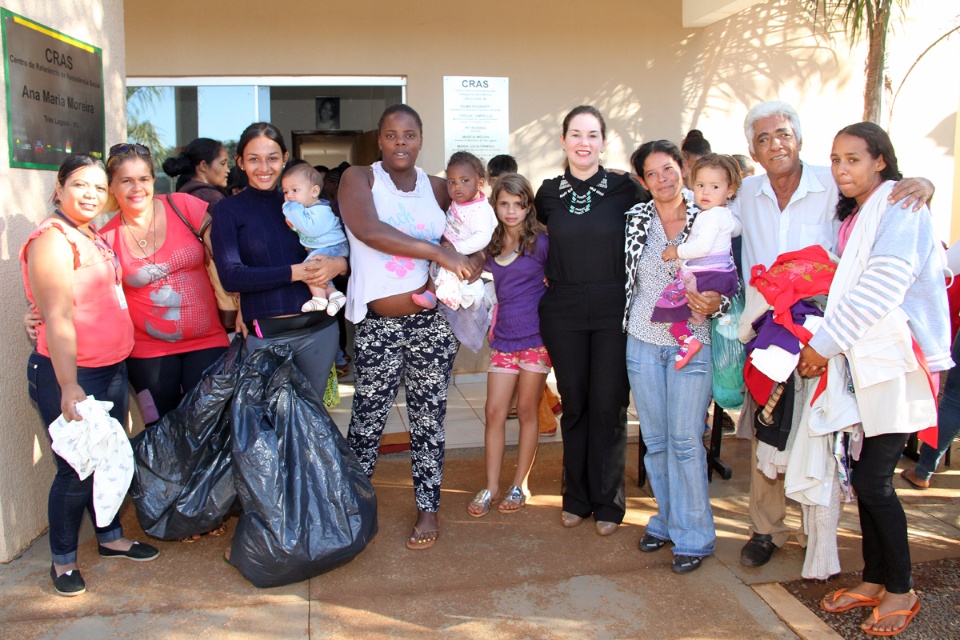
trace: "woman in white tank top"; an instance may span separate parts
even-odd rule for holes
[[[412,469],[418,517],[406,546],[414,551],[431,548],[439,535],[438,512],[443,465],[446,400],[458,343],[445,319],[435,310],[425,310],[414,303],[410,295],[426,290],[428,261],[433,261],[465,278],[478,275],[483,263],[482,252],[469,259],[439,244],[445,224],[445,211],[450,202],[444,181],[427,175],[415,165],[422,143],[422,123],[416,111],[400,103],[387,108],[380,119],[378,142],[384,160],[369,167],[353,166],[344,172],[339,191],[341,210],[351,248],[351,281],[345,317],[356,324],[355,349],[355,391],[348,439],[367,475],[372,475],[385,422],[402,379],[406,381]]]

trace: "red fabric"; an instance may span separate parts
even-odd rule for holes
[[[836,268],[825,249],[817,244],[797,251],[781,254],[768,270],[761,264],[753,267],[750,284],[756,288],[773,308],[775,322],[782,325],[806,345],[812,336],[810,331],[799,325],[795,325],[790,310],[793,304],[802,299],[828,293]]]
[[[750,358],[747,358],[744,367],[744,380],[748,390],[759,407],[765,406],[776,384],[773,380],[768,377],[755,368]]]
[[[773,320],[785,328],[806,346],[813,334],[801,325],[795,325],[790,308],[799,300],[828,293],[836,268],[827,251],[817,244],[800,250],[781,254],[769,269],[761,265],[754,265],[750,282],[773,308]],[[749,357],[744,368],[744,378],[748,388],[758,405],[765,405],[776,383],[754,368]],[[825,372],[813,397],[818,396],[827,381]]]
[[[927,361],[916,340],[913,338],[912,343],[913,351],[927,378],[935,403],[938,396],[938,389],[929,369]],[[935,449],[938,447],[938,425],[935,424],[918,432],[918,439],[924,443]]]
[[[107,223],[101,232],[113,246],[123,267],[124,285],[135,330],[135,338],[132,357],[150,358],[229,345],[226,334],[220,323],[215,296],[205,269],[205,249],[168,204],[168,196],[158,196],[157,200],[163,203],[166,226],[166,234],[163,245],[152,255],[153,247],[146,247],[146,258],[128,232],[124,231],[120,213]],[[207,202],[185,194],[175,194],[177,206],[195,228],[199,229],[207,209]],[[157,266],[166,271],[166,277],[158,276]],[[155,203],[156,215],[161,215],[160,207]]]
[[[77,230],[56,218],[47,218],[33,231],[20,250],[23,281],[29,303],[35,301],[29,282],[27,260],[29,244],[41,234],[53,228],[61,232],[72,245],[74,253],[74,266],[72,274],[73,302],[73,322],[76,332],[78,366],[95,368],[112,365],[125,359],[133,347],[133,327],[127,310],[121,307],[117,291],[118,274],[115,270],[114,253],[105,242],[94,242]],[[37,350],[41,355],[50,356],[46,338],[47,322],[37,326],[38,334]]]

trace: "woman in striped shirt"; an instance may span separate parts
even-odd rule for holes
[[[905,629],[921,607],[913,588],[905,515],[891,481],[909,435],[936,423],[937,372],[951,368],[948,312],[943,273],[945,262],[926,206],[920,216],[905,215],[887,201],[895,181],[901,178],[895,153],[888,135],[874,123],[864,122],[843,128],[835,137],[831,157],[833,174],[842,195],[837,210],[841,223],[838,245],[841,259],[830,290],[824,322],[801,353],[799,372],[807,377],[828,373],[826,396],[839,383],[839,393],[846,393],[845,370],[848,365],[865,438],[851,477],[857,494],[864,562],[863,582],[851,589],[842,589],[826,596],[820,606],[832,613],[859,607],[873,607],[873,614],[860,626],[869,635],[893,635]]]

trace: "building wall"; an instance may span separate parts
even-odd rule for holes
[[[825,164],[834,132],[862,115],[863,46],[850,48],[843,39],[813,28],[800,0],[767,0],[705,28],[682,28],[680,0],[607,0],[600,9],[571,0],[487,0],[480,16],[436,0],[411,0],[401,3],[317,3],[312,0],[289,0],[267,9],[251,0],[167,1],[163,3],[110,1],[42,3],[37,0],[4,0],[4,7],[104,49],[108,142],[124,138],[124,76],[321,75],[406,75],[408,103],[420,111],[426,127],[421,166],[436,174],[444,168],[442,76],[447,75],[509,76],[511,150],[534,183],[559,171],[562,158],[558,139],[562,116],[577,103],[595,103],[606,115],[609,133],[605,164],[625,168],[631,152],[640,142],[661,137],[679,141],[689,128],[700,128],[718,152],[746,152],[741,122],[750,104],[779,97],[795,104],[802,115],[804,140],[802,155],[809,162]],[[0,193],[16,195],[0,201],[0,295],[5,302],[0,313],[9,335],[0,348],[5,446],[0,451],[0,561],[9,560],[45,527],[45,496],[53,470],[44,432],[27,397],[23,374],[30,347],[19,328],[23,297],[16,251],[33,226],[48,211],[54,176],[49,172],[4,169],[0,176]],[[937,46],[915,67],[897,101],[890,125],[904,172],[931,178],[938,188],[933,212],[945,239],[959,189],[954,189],[960,75],[941,71],[955,68],[960,55],[960,39],[954,38]],[[935,0],[914,0],[909,20],[891,35],[890,73],[895,88],[916,56],[953,22],[955,7]],[[0,140],[0,163],[8,163],[7,139]],[[313,129],[312,110],[307,121],[295,128]],[[7,109],[1,93],[0,110]]]
[[[55,184],[55,171],[10,169],[8,139],[6,134],[7,108],[5,92],[0,92],[0,121],[5,125],[0,141],[0,215],[0,300],[0,324],[7,328],[0,344],[0,395],[2,402],[3,445],[0,449],[0,563],[11,560],[46,528],[47,493],[55,471],[44,427],[27,393],[26,363],[31,347],[22,328],[23,313],[26,305],[18,257],[19,248],[37,223],[51,211],[50,198]],[[63,2],[54,3],[37,0],[3,0],[4,8],[102,49],[104,66],[105,132],[107,143],[125,138],[125,126],[123,2],[119,0],[103,0],[95,3]]]
[[[425,141],[420,164],[435,174],[444,168],[442,79],[444,75],[509,76],[511,150],[534,183],[559,171],[562,158],[558,142],[560,122],[567,109],[584,102],[595,104],[605,113],[610,134],[605,163],[625,168],[631,151],[641,142],[655,137],[679,141],[690,127],[700,128],[719,152],[746,152],[741,122],[750,104],[780,97],[797,105],[804,126],[804,159],[825,165],[834,132],[861,117],[864,49],[814,28],[801,0],[767,0],[703,29],[681,27],[682,1],[609,0],[600,12],[570,0],[490,0],[483,5],[483,17],[463,17],[445,2],[417,0],[401,3],[315,3],[309,0],[288,0],[270,22],[261,19],[262,6],[248,0],[197,3],[170,0],[159,14],[147,3],[127,2],[128,73],[132,76],[205,75],[404,75],[408,78],[407,101],[423,116]],[[937,183],[938,218],[945,233],[952,201],[955,115],[960,92],[960,79],[935,74],[960,58],[960,39],[954,38],[936,48],[909,78],[911,88],[899,97],[892,130],[907,174],[928,176]],[[911,4],[911,21],[894,31],[892,51],[911,61],[954,17],[946,3],[919,0]],[[162,50],[145,44],[156,33],[179,33],[180,44]],[[900,59],[890,62],[895,85],[905,69]],[[932,100],[927,89],[934,80],[942,99]],[[212,24],[223,37],[210,37]]]

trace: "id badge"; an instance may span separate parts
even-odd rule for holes
[[[118,300],[121,309],[127,309],[127,303],[123,289],[121,284],[116,284],[115,287]]]

